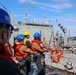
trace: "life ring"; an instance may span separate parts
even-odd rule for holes
[[[58,49],[59,48],[53,48],[51,52],[50,53],[51,58],[53,62],[59,62],[61,57],[63,57],[63,51]]]

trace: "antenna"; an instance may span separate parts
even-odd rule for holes
[[[34,9],[34,23],[35,21],[35,6],[33,7]]]
[[[27,11],[28,9],[27,15],[28,19],[27,19],[29,23],[30,19],[30,11],[28,7]]]
[[[44,11],[42,11],[42,23],[44,23]]]
[[[30,9],[28,7],[28,12],[29,16],[28,17],[30,21]]]
[[[2,5],[3,8],[11,13],[11,11],[9,11],[1,2],[0,5]]]

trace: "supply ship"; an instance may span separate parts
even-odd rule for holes
[[[33,34],[36,32],[39,32],[41,34],[41,38],[44,43],[49,46],[49,47],[54,49],[54,51],[46,52],[45,55],[45,61],[47,70],[46,75],[62,75],[60,74],[65,75],[76,75],[76,50],[75,52],[76,48],[76,37],[67,37],[67,31],[61,24],[57,22],[57,25],[60,27],[64,34],[64,37],[61,36],[59,31],[57,31],[55,35],[54,30],[54,29],[53,25],[52,25],[48,23],[47,24],[43,23],[39,23],[26,21],[27,22],[18,22],[14,27],[14,34],[12,36],[14,39],[14,41],[18,34],[22,33],[22,35],[24,31],[27,30],[30,32],[30,40],[29,38],[30,42],[33,38]],[[62,54],[59,56],[60,51]],[[12,42],[13,44],[13,41],[11,41]],[[55,61],[54,59],[55,57]]]

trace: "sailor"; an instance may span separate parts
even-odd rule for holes
[[[23,33],[25,38],[24,39],[24,43],[27,47],[31,49],[29,38],[30,38],[30,32],[28,31],[24,31],[24,33]],[[31,56],[33,55],[29,54],[27,58],[27,64],[26,62],[27,66],[26,64],[27,70],[28,74],[29,73],[31,69]]]
[[[29,75],[27,69],[26,65],[27,67],[27,59],[29,54],[33,54],[34,53],[31,49],[30,51],[30,48],[26,48],[28,47],[24,44],[24,35],[23,34],[19,34],[17,37],[17,42],[13,44],[15,45],[13,47],[15,51],[15,55],[16,59],[20,62],[18,63],[21,73],[24,75]]]
[[[14,29],[10,22],[10,18],[8,13],[3,9],[0,8],[0,75],[21,75],[21,74],[16,64],[11,57],[7,54],[7,50],[5,49],[5,45],[8,40],[9,40],[10,36],[10,30],[13,30]]]
[[[40,33],[36,32],[35,34],[34,32],[34,40],[31,41],[31,46],[32,50],[37,54],[33,54],[33,57],[34,63],[35,61],[38,69],[38,74],[36,75],[45,75],[45,55],[42,53],[47,52],[52,49],[48,47],[49,46],[44,45],[42,41],[41,42],[41,37]]]

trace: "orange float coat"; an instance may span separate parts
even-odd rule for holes
[[[41,48],[42,50],[44,47],[44,45],[41,40],[32,40],[31,43],[31,47],[33,43],[37,43]],[[37,53],[42,53],[40,51],[33,48],[32,49],[33,51]]]
[[[28,54],[27,52],[20,52],[19,50],[22,45],[24,45],[24,42],[17,42],[19,43],[14,43],[13,49],[15,50],[15,57],[18,58],[25,58],[29,55]]]
[[[0,43],[0,58],[2,58],[6,59],[15,64],[16,64],[10,56],[9,56],[7,51],[4,46]]]
[[[9,42],[8,42],[5,44],[6,48],[6,49],[9,55],[12,56],[11,46]]]

